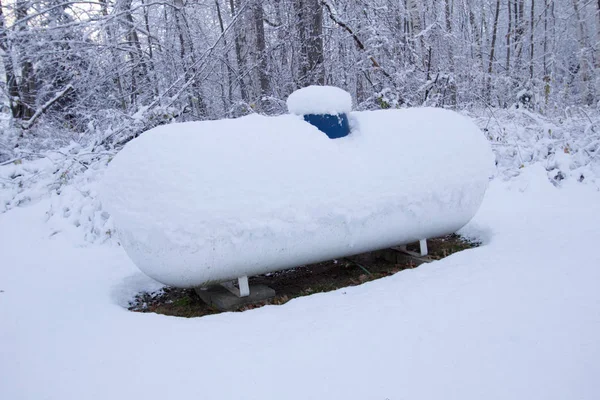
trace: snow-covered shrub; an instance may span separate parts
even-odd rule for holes
[[[105,241],[111,237],[112,227],[108,214],[102,211],[101,205],[96,196],[96,185],[106,165],[115,152],[92,152],[90,148],[82,148],[75,143],[56,151],[48,150],[34,155],[38,158],[29,159],[25,158],[15,160],[0,166],[0,214],[13,208],[33,204],[44,198],[50,198],[50,204],[46,214],[52,234],[71,231],[88,242]]]
[[[532,112],[521,107],[509,109],[491,109],[464,111],[465,114],[473,118],[492,143],[495,154],[499,174],[505,178],[518,175],[521,168],[530,164],[541,163],[548,173],[548,177],[554,184],[559,185],[566,179],[593,184],[600,187],[600,116],[599,112],[590,108],[574,107],[567,108],[561,115],[551,117]]]

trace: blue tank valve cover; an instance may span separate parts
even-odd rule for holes
[[[316,127],[327,135],[331,139],[341,138],[347,136],[350,132],[349,124],[347,116],[344,112],[339,114],[310,114],[304,115],[304,120]]]

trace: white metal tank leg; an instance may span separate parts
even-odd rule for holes
[[[423,239],[419,241],[420,245],[420,254],[421,256],[425,256],[428,254],[427,239]]]
[[[249,296],[250,292],[248,280],[248,276],[243,276],[238,278],[238,287],[235,286],[233,281],[225,282],[221,283],[221,287],[222,286],[235,295],[239,297],[245,297]]]
[[[247,276],[243,276],[238,278],[239,293],[240,297],[244,297],[249,296],[250,292],[248,278]]]

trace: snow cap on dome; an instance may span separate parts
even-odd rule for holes
[[[337,114],[349,113],[352,109],[352,99],[349,93],[337,87],[329,86],[310,86],[297,90],[290,95],[287,100],[287,106],[290,113],[298,115],[319,114],[319,115],[326,114],[336,115]]]

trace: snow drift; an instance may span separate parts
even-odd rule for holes
[[[173,124],[154,128],[128,144],[110,163],[101,188],[103,205],[112,215],[123,246],[136,265],[149,276],[165,284],[182,287],[192,287],[350,255],[455,232],[472,218],[481,204],[493,167],[493,157],[490,146],[478,128],[468,119],[450,111],[439,109],[408,109],[349,113],[352,134],[334,141],[297,115],[270,117],[253,115],[237,119]]]

